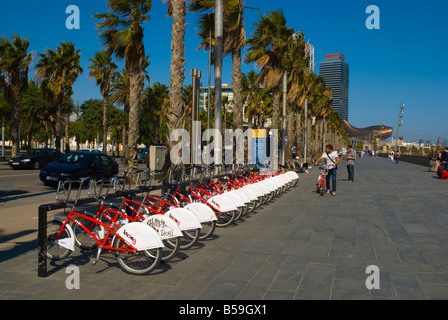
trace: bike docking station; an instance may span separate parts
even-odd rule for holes
[[[283,167],[278,171],[261,172],[249,166],[229,165],[224,167],[213,165],[208,167],[187,167],[181,166],[170,170],[166,180],[158,184],[152,184],[155,175],[161,172],[137,170],[110,178],[97,180],[85,178],[75,181],[68,180],[59,182],[56,194],[56,202],[40,205],[38,211],[38,277],[48,277],[47,260],[60,261],[68,257],[78,247],[83,252],[97,250],[95,265],[101,253],[112,253],[116,258],[119,266],[127,273],[141,275],[151,273],[161,261],[168,262],[180,251],[188,249],[212,235],[216,227],[225,227],[238,221],[242,215],[248,214],[263,204],[269,204],[271,200],[296,185],[300,179],[296,172],[287,170]],[[89,205],[99,202],[99,207],[92,210]],[[161,195],[151,195],[150,192],[161,191]],[[58,210],[63,212],[66,218],[60,218]],[[52,219],[48,218],[50,211],[55,213]],[[72,186],[77,185],[77,191],[72,190]],[[189,171],[189,177],[185,177],[185,171]],[[115,204],[113,200],[120,201],[120,205]],[[76,193],[72,200],[69,194]],[[174,171],[178,177],[172,179]]]
[[[38,209],[38,277],[42,277],[44,278],[48,276],[47,261],[47,234],[48,212],[53,211],[66,209],[75,206],[95,203],[99,201],[98,197],[90,193],[95,186],[92,182],[89,188],[89,196],[80,198],[84,181],[88,180],[87,178],[77,181],[60,181],[56,193],[56,202],[47,204],[40,205]],[[71,191],[72,183],[77,183],[79,186],[77,193],[76,198],[72,203],[69,198]],[[106,193],[100,197],[104,200],[110,200],[118,198],[120,196],[112,192],[111,194]],[[66,199],[60,199],[60,194],[64,195]],[[68,188],[65,187],[68,183]]]

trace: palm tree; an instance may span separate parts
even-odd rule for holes
[[[185,76],[184,72],[185,58],[184,54],[185,48],[184,44],[185,32],[186,4],[186,0],[169,0],[167,15],[173,18],[172,27],[172,34],[171,47],[172,53],[170,67],[170,107],[167,112],[168,124],[168,128],[169,132],[173,132],[174,130],[183,128],[185,112],[185,106],[183,96],[183,84]],[[170,149],[178,142],[169,140]],[[167,0],[162,0],[163,2],[167,2]]]
[[[108,8],[110,13],[99,13],[93,16],[101,21],[96,25],[97,29],[103,29],[100,33],[103,43],[109,52],[120,59],[125,59],[125,68],[129,76],[129,130],[127,142],[126,167],[129,171],[136,167],[134,161],[137,154],[137,146],[139,135],[139,117],[141,101],[140,95],[144,85],[144,71],[147,64],[147,59],[143,42],[144,34],[143,25],[151,18],[147,14],[151,8],[152,0],[108,0]]]
[[[11,105],[11,117],[12,121],[11,126],[12,150],[12,157],[17,157],[19,146],[19,111],[22,94],[28,83],[28,72],[33,59],[31,54],[28,53],[29,41],[15,34],[9,40],[6,36],[0,39],[0,86],[3,86],[6,100]]]
[[[129,99],[130,95],[129,92],[130,88],[129,81],[129,76],[125,68],[119,72],[115,72],[115,75],[111,84],[110,93],[110,102],[123,107],[124,111],[123,117],[124,122],[122,128],[122,140],[123,150],[125,154],[127,150],[127,126],[129,122],[129,114],[130,104]]]
[[[184,123],[183,127],[188,131],[190,131],[190,118],[192,110],[193,96],[193,89],[192,85],[188,85],[183,88],[183,97],[185,109],[184,118]]]
[[[107,136],[108,114],[109,97],[110,93],[111,83],[115,75],[115,71],[118,67],[117,64],[112,61],[112,57],[108,51],[99,51],[101,52],[96,52],[94,57],[88,60],[92,63],[89,66],[90,70],[89,77],[95,79],[98,86],[100,86],[100,91],[103,98],[103,119],[102,123],[103,129],[103,152],[107,152]]]
[[[71,94],[73,85],[78,77],[83,71],[82,67],[80,65],[80,49],[76,50],[74,44],[70,42],[63,42],[61,45],[56,47],[56,51],[49,49],[47,49],[45,54],[39,54],[40,59],[36,66],[36,76],[43,81],[43,88],[48,91],[54,104],[56,105],[55,146],[57,150],[61,151],[61,139],[63,112],[64,97]]]
[[[272,129],[278,129],[278,123],[280,111],[280,88],[285,69],[284,62],[285,53],[287,46],[289,40],[293,34],[293,29],[286,27],[286,19],[280,9],[276,11],[270,11],[269,14],[260,15],[260,21],[255,24],[255,29],[251,38],[247,39],[248,49],[245,58],[248,63],[254,62],[257,68],[261,68],[257,82],[259,83],[263,82],[266,88],[272,88],[273,92],[273,102]]]
[[[146,115],[148,120],[151,123],[146,123],[147,127],[151,127],[153,131],[151,137],[153,142],[158,142],[162,138],[160,130],[169,108],[170,99],[169,98],[170,94],[167,86],[158,82],[153,85],[148,85],[143,94],[143,107],[142,109]]]
[[[243,80],[242,78],[244,96],[243,94],[244,101],[244,105],[246,106],[244,117],[248,120],[248,128],[262,128],[264,122],[267,118],[271,116],[272,110],[272,98],[269,89],[260,88],[257,82],[258,75],[255,71],[251,70],[247,74],[243,74]]]
[[[292,165],[293,161],[292,156],[292,148],[295,143],[294,134],[294,131],[299,129],[294,127],[294,117],[301,118],[301,107],[306,97],[306,91],[304,86],[305,80],[309,75],[310,71],[308,67],[309,63],[309,57],[307,57],[305,50],[305,45],[303,33],[298,33],[289,39],[284,59],[285,68],[288,74],[287,103],[288,110],[287,113],[287,136],[286,153],[285,157],[287,165]]]
[[[246,35],[243,16],[245,0],[224,0],[223,43],[223,56],[231,54],[232,58],[233,101],[234,129],[238,128],[243,129],[243,90],[241,65],[242,55],[242,50],[245,46],[246,42]],[[201,12],[208,11],[200,17],[198,34],[201,40],[201,43],[197,50],[202,49],[209,50],[209,48],[214,46],[214,40],[211,36],[214,32],[214,14],[209,11],[215,7],[215,0],[190,0],[189,10]]]

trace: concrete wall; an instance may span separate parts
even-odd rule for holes
[[[402,161],[416,164],[424,166],[429,167],[429,158],[425,156],[413,155],[405,155],[401,154],[400,159],[400,161]],[[379,153],[379,156],[382,157],[387,158],[389,154],[385,153]]]

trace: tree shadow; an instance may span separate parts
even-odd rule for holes
[[[7,248],[0,251],[0,263],[17,257],[30,251],[37,249],[37,240],[32,240],[25,242],[16,242],[11,248]],[[0,243],[4,243],[13,239],[26,235],[36,232],[35,230],[27,230],[5,237],[0,237]]]
[[[51,190],[37,193],[30,193],[29,191],[23,190],[0,191],[0,203],[7,203],[5,202],[21,199],[39,196],[48,194],[55,193],[54,189]]]

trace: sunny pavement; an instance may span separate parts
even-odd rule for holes
[[[0,299],[114,299],[211,300],[275,300],[316,299],[320,300],[361,299],[448,299],[448,212],[446,204],[448,185],[424,167],[403,162],[396,164],[386,159],[367,157],[356,161],[354,184],[345,182],[347,175],[344,160],[339,166],[336,196],[326,195],[322,197],[315,192],[315,184],[319,171],[314,165],[309,174],[301,173],[298,185],[271,203],[244,218],[241,222],[225,228],[218,228],[212,239],[204,241],[194,248],[183,252],[172,262],[160,265],[153,273],[143,276],[136,276],[123,273],[110,253],[103,255],[94,267],[90,260],[96,252],[82,253],[78,250],[63,262],[48,262],[48,278],[37,277],[37,251],[35,239],[15,243],[0,248]],[[66,286],[67,268],[72,263],[80,268],[80,289],[67,290]],[[366,268],[372,264],[380,269],[380,288],[368,290],[366,286]],[[2,218],[13,213],[0,210]],[[28,210],[35,210],[37,217],[37,207],[27,206]],[[17,236],[23,235],[17,230]],[[37,229],[37,218],[34,223]]]

